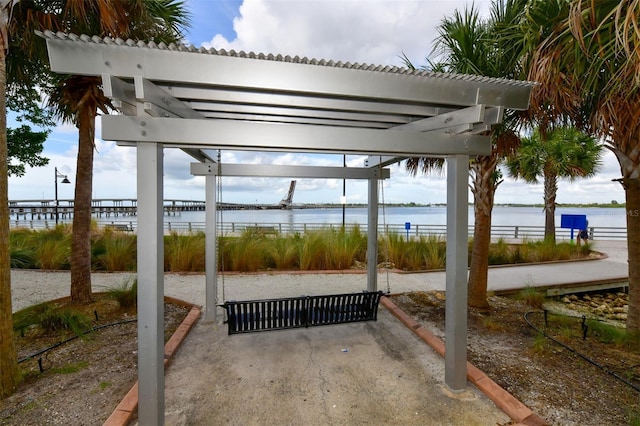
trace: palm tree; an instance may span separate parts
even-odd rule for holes
[[[452,18],[444,18],[438,29],[439,35],[435,42],[433,52],[439,59],[438,63],[429,62],[429,68],[437,71],[481,75],[491,77],[513,78],[519,75],[517,57],[504,54],[504,48],[500,43],[499,32],[517,18],[524,4],[524,0],[500,0],[492,3],[491,16],[487,21],[481,20],[477,11],[473,6],[462,13],[456,10]],[[474,308],[488,308],[487,295],[488,262],[491,233],[491,215],[494,202],[495,191],[502,181],[502,177],[498,165],[505,156],[514,152],[520,142],[514,130],[513,117],[507,116],[503,124],[493,129],[489,134],[492,144],[491,154],[487,156],[477,156],[470,161],[470,173],[472,177],[471,190],[474,196],[474,233],[468,287],[468,304]],[[420,169],[427,171],[441,168],[442,163],[436,159],[414,158],[406,162],[407,169],[414,174]]]
[[[188,24],[188,17],[182,0],[140,0],[120,1],[98,0],[73,1],[69,0],[39,0],[15,5],[9,32],[14,35],[12,43],[27,54],[28,62],[22,62],[16,59],[15,75],[26,76],[46,58],[43,41],[34,35],[34,30],[49,30],[111,37],[128,38],[167,43],[174,42],[181,39],[181,29]],[[50,103],[58,117],[75,124],[79,131],[79,140],[75,183],[73,230],[71,257],[71,300],[76,303],[86,303],[92,300],[91,281],[91,216],[92,182],[95,128],[95,118],[99,112],[108,113],[112,106],[102,92],[100,78],[81,76],[58,76],[58,80],[49,95]]]
[[[8,41],[7,24],[9,13],[6,1],[1,1],[0,6],[0,41],[2,45],[0,51],[0,399],[12,394],[20,380],[20,374],[18,366],[13,334],[10,270],[9,239],[8,182],[8,159],[6,109],[6,55],[8,51]]]
[[[543,139],[537,128],[530,137],[523,138],[521,144],[516,153],[507,158],[506,165],[509,174],[516,179],[521,178],[529,183],[539,183],[539,177],[543,178],[544,185],[545,239],[555,240],[555,220],[556,198],[559,178],[567,178],[573,181],[577,178],[585,178],[594,176],[601,164],[600,159],[602,152],[602,146],[597,143],[595,139],[572,127],[561,127],[554,130]]]
[[[553,119],[564,114],[588,133],[603,138],[605,146],[615,154],[620,164],[627,209],[627,239],[629,262],[629,309],[626,326],[629,331],[640,332],[640,198],[640,89],[640,33],[638,29],[640,18],[640,2],[611,0],[577,0],[569,3],[558,0],[532,2],[519,29],[524,30],[524,39],[533,34],[540,34],[539,28],[544,25],[544,19],[553,19],[556,25],[546,25],[550,30],[529,51],[526,59],[531,64],[529,78],[541,84],[532,94],[532,110]],[[547,14],[549,8],[557,10],[557,15]]]

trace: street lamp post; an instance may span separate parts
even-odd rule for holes
[[[346,198],[346,179],[343,178],[343,191],[341,200],[342,208],[342,225],[343,231],[345,228],[345,218]],[[343,167],[346,167],[346,154],[344,154],[343,157]]]
[[[56,226],[58,225],[59,221],[59,212],[58,207],[59,209],[58,190],[58,180],[59,178],[63,178],[61,182],[67,184],[72,183],[68,180],[67,175],[62,174],[58,172],[57,167],[55,167],[55,180],[54,178],[55,186],[55,220]]]

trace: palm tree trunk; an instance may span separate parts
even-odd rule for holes
[[[474,233],[468,285],[468,303],[470,307],[485,309],[489,307],[487,299],[488,267],[489,250],[491,235],[491,216],[496,186],[495,173],[498,161],[495,156],[479,157],[472,165],[473,176],[472,191],[474,195]]]
[[[640,178],[623,178],[623,183],[625,190],[627,213],[627,236],[629,279],[629,309],[626,324],[627,330],[636,333],[640,333],[640,230]]]
[[[20,379],[13,333],[10,270],[9,233],[8,186],[8,166],[7,159],[8,153],[6,127],[6,51],[5,47],[6,33],[6,28],[3,15],[2,18],[0,32],[0,399],[13,394]],[[4,14],[4,7],[0,13]]]
[[[556,200],[558,185],[557,181],[558,181],[557,175],[546,170],[544,172],[544,194],[545,208],[544,206],[545,214],[545,240],[550,240],[555,242],[555,218]]]
[[[71,299],[73,303],[83,304],[92,302],[91,273],[91,216],[92,186],[95,122],[96,110],[84,107],[78,114],[79,141],[75,187],[73,228],[71,256]]]

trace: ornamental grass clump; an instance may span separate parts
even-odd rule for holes
[[[201,232],[193,234],[181,235],[173,231],[170,235],[165,237],[164,270],[174,272],[203,272],[205,269],[205,234]]]
[[[338,230],[332,229],[325,233],[328,243],[329,256],[327,256],[327,263],[328,269],[338,270],[351,268],[354,264],[356,260],[363,261],[366,255],[367,238],[361,231],[359,226],[355,226],[348,233],[343,227]]]
[[[95,256],[94,267],[97,269],[111,271],[131,271],[136,269],[137,263],[137,239],[135,235],[130,235],[119,232],[110,232],[105,234],[103,252]]]
[[[587,319],[586,323],[588,327],[588,331],[587,336],[594,337],[605,343],[613,343],[614,345],[636,353],[640,353],[640,334],[629,333],[625,328],[617,327],[617,326],[605,323],[596,319]]]
[[[32,238],[33,231],[26,229],[19,229],[10,233],[9,243],[10,259],[11,268],[28,269],[35,269],[37,266],[36,256],[34,246],[30,241]]]
[[[71,234],[71,227],[62,225],[55,228],[36,232],[33,235],[33,240],[36,263],[40,269],[51,270],[65,270],[70,268]]]
[[[320,270],[329,269],[330,261],[332,255],[328,242],[331,237],[331,230],[321,230],[317,231],[308,231],[303,235],[299,253],[300,270]]]
[[[536,287],[528,286],[523,289],[517,294],[516,298],[529,306],[537,309],[541,309],[546,298],[545,293],[536,289]]]
[[[266,235],[248,231],[244,231],[240,237],[222,237],[219,241],[219,263],[223,271],[233,271],[254,272],[265,269],[267,264],[266,259],[267,257],[265,247],[265,241],[268,237]]]
[[[286,237],[279,234],[270,239],[266,245],[266,266],[268,269],[283,270],[293,270],[299,268],[299,258],[298,256],[302,240],[300,236],[297,234],[291,237]]]
[[[505,264],[512,263],[514,257],[513,252],[511,245],[506,242],[502,237],[497,242],[490,245],[489,250],[489,265],[500,265]]]
[[[240,235],[226,235],[218,237],[218,269],[225,271],[251,272],[273,270],[340,270],[353,268],[366,261],[367,245],[367,236],[357,225],[348,229],[341,227],[330,227],[293,234],[247,230]],[[71,226],[61,225],[53,229],[37,231],[21,229],[10,231],[11,268],[69,269]],[[378,243],[378,265],[410,271],[441,269],[446,267],[446,241],[439,235],[413,236],[408,240],[402,233],[390,233],[380,236]],[[569,243],[556,244],[552,241],[524,241],[520,244],[511,244],[502,239],[490,246],[490,264],[508,264],[584,258],[590,254],[591,244],[586,242],[580,246]],[[108,227],[102,228],[94,226],[92,230],[92,268],[96,270],[119,271],[135,271],[137,266],[137,235]],[[184,234],[172,233],[164,237],[164,270],[174,272],[203,272],[205,268],[205,253],[206,237],[203,232]],[[468,247],[471,254],[472,240]]]
[[[385,238],[380,241],[381,252],[380,257],[383,262],[389,262],[391,266],[403,270],[410,270],[415,271],[420,270],[443,269],[446,261],[446,245],[440,236],[435,235],[423,236],[412,238],[407,241],[405,236],[397,233],[389,233]]]
[[[61,332],[70,331],[79,336],[82,335],[92,328],[92,320],[90,316],[77,311],[68,307],[61,307],[54,303],[50,302],[46,302],[29,307],[13,314],[13,329],[23,335],[27,329],[33,329],[37,332],[48,334],[53,334]]]
[[[124,281],[120,286],[109,288],[106,292],[109,298],[117,301],[119,306],[123,309],[127,310],[131,310],[137,308],[137,287],[138,283],[136,278],[132,281]]]
[[[430,235],[426,237],[420,237],[420,244],[422,244],[424,248],[423,253],[424,264],[427,270],[440,269],[444,269],[446,265],[446,245],[442,237],[437,235]]]
[[[379,254],[383,262],[389,263],[388,267],[393,267],[398,269],[405,270],[409,269],[408,248],[408,244],[404,237],[397,233],[388,233],[379,244],[381,249]]]
[[[542,262],[556,260],[556,244],[554,240],[550,239],[546,239],[534,243],[535,249],[536,247],[534,258],[531,260],[537,262]]]

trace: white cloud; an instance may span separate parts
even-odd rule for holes
[[[400,57],[403,51],[415,63],[424,63],[424,58],[430,51],[436,35],[435,29],[444,15],[451,14],[455,8],[463,8],[466,2],[453,0],[429,1],[419,0],[373,1],[325,1],[285,1],[245,0],[240,8],[240,16],[233,20],[237,39],[229,40],[220,35],[216,35],[202,46],[209,47],[308,57],[366,63],[402,65]],[[477,8],[483,11],[487,9],[488,1],[475,1]]]

